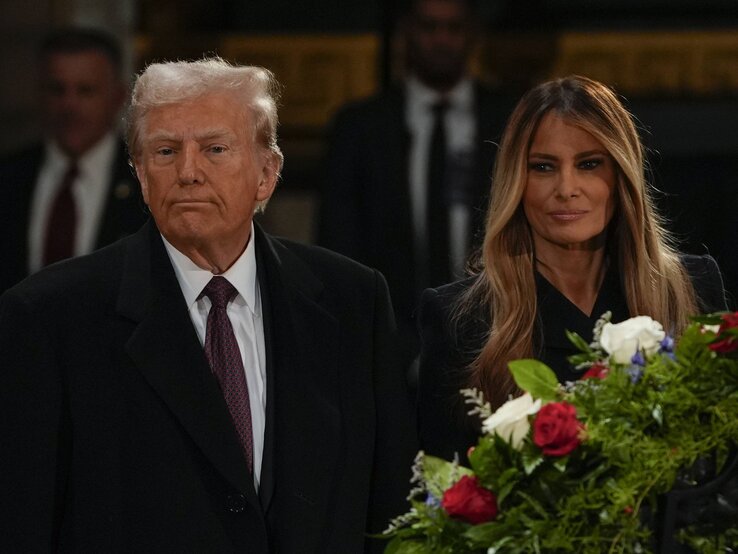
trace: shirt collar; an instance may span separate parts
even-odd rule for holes
[[[442,94],[435,90],[425,85],[416,77],[412,75],[406,79],[406,90],[408,102],[425,108],[426,109],[431,106],[444,99],[448,102],[449,106],[454,109],[470,109],[473,102],[473,84],[471,79],[467,77],[462,79],[446,94]]]
[[[96,175],[100,173],[98,168],[110,166],[114,155],[117,141],[116,135],[110,131],[77,160],[77,164],[78,170],[81,176],[88,175]],[[46,143],[47,160],[51,167],[60,172],[65,171],[71,161],[68,155],[64,153],[55,141],[51,140]]]
[[[254,226],[252,222],[249,241],[245,250],[228,270],[221,275],[229,281],[238,292],[237,301],[240,296],[252,314],[259,315],[256,299],[257,273],[254,239]],[[185,298],[187,309],[191,308],[204,288],[214,275],[209,271],[201,268],[185,255],[179,251],[162,236],[165,247],[175,270],[176,276]]]

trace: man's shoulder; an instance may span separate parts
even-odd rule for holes
[[[319,246],[309,245],[281,238],[276,238],[264,235],[272,254],[260,256],[257,248],[257,264],[265,263],[266,276],[270,283],[313,299],[330,312],[336,314],[353,314],[357,318],[359,314],[372,312],[371,306],[381,297],[388,299],[388,292],[385,279],[379,272],[342,255]]]
[[[16,151],[3,155],[0,159],[0,171],[3,174],[32,169],[38,166],[43,162],[44,150],[43,144],[39,143],[28,146]]]
[[[386,117],[395,113],[403,108],[404,96],[402,90],[398,85],[366,97],[352,101],[342,106],[336,114],[334,120],[337,124],[361,121],[369,123],[375,121],[379,118]]]
[[[374,278],[375,270],[341,254],[320,246],[302,243],[284,238],[265,235],[279,248],[293,256],[308,267],[317,276],[330,280],[345,280],[349,279],[365,280]]]
[[[125,263],[127,244],[132,238],[127,237],[111,245],[86,255],[69,259],[50,265],[31,275],[8,290],[6,294],[17,296],[47,309],[52,309],[56,306],[80,302],[83,298],[88,305],[87,301],[109,296],[117,290]]]

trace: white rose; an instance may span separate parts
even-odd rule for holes
[[[533,401],[532,397],[528,392],[519,397],[508,401],[504,404],[495,412],[483,421],[482,426],[483,431],[488,434],[496,433],[504,439],[509,439],[514,448],[519,448],[522,441],[528,432],[530,427],[528,416],[534,414],[540,409],[541,403],[540,399]]]
[[[608,323],[603,326],[600,338],[600,345],[611,357],[616,363],[625,364],[631,363],[631,359],[636,352],[643,351],[646,356],[656,353],[659,349],[661,341],[665,338],[665,333],[660,323],[647,316],[637,316],[617,324]]]

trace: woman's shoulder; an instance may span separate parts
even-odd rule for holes
[[[428,288],[421,295],[418,312],[418,317],[421,327],[429,324],[447,326],[450,321],[460,315],[465,319],[464,297],[470,290],[476,279],[476,275],[435,288]]]
[[[477,276],[472,276],[435,288],[429,288],[423,291],[420,302],[421,308],[428,303],[439,306],[450,307],[458,303],[463,295],[469,290],[476,280]]]
[[[709,255],[680,254],[680,260],[686,271],[693,285],[702,312],[713,312],[727,309],[723,280],[717,263],[713,257]]]
[[[425,339],[435,339],[442,335],[456,347],[473,345],[477,348],[488,332],[490,321],[489,311],[487,303],[481,299],[476,300],[468,294],[479,276],[472,276],[437,288],[425,289],[420,301],[418,319],[421,336]]]

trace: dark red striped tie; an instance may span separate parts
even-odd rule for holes
[[[249,395],[242,358],[231,323],[227,314],[227,304],[236,296],[237,291],[224,277],[214,276],[198,297],[207,296],[212,303],[207,320],[205,346],[205,354],[220,385],[241,444],[250,471],[253,472],[253,442]]]
[[[46,225],[43,259],[43,266],[70,257],[74,254],[77,220],[77,209],[72,191],[72,187],[78,175],[78,169],[75,162],[71,162],[63,177],[49,214]]]

